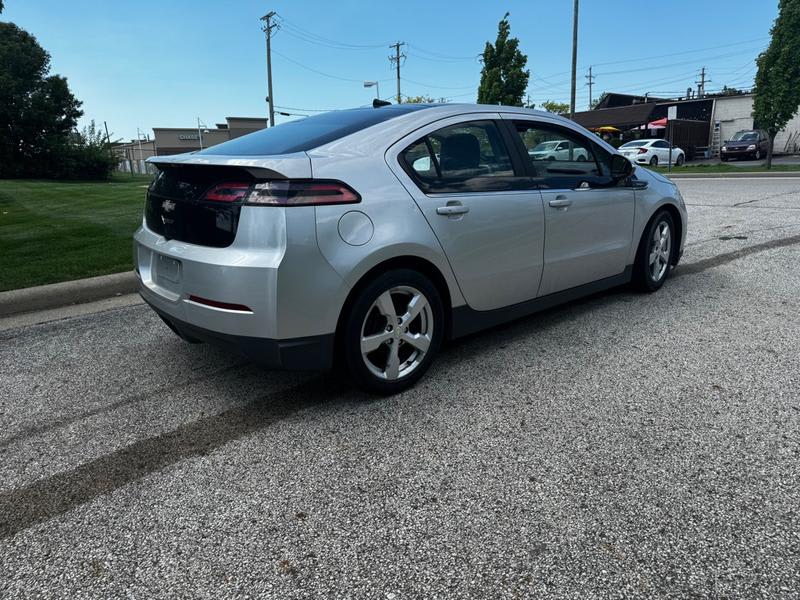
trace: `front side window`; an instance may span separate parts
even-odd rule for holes
[[[596,146],[586,139],[566,129],[535,122],[517,121],[514,125],[524,147],[535,177],[541,180],[541,186],[552,188],[572,188],[578,186],[583,181],[590,181],[606,174],[597,161]]]
[[[418,140],[401,153],[400,159],[406,170],[426,193],[461,192],[483,192],[516,189],[522,177],[518,177],[513,167],[509,152],[495,123],[491,121],[473,121],[445,127],[429,134]]]

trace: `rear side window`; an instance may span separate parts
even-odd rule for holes
[[[401,154],[400,159],[405,169],[424,191],[429,193],[460,192],[485,192],[518,189],[521,179],[515,172],[508,149],[494,121],[472,121],[446,127],[429,134],[413,143]]]
[[[362,108],[329,112],[285,123],[258,131],[203,150],[198,154],[232,156],[271,155],[285,154],[310,150],[372,126],[416,110],[423,110],[430,105],[403,104],[376,108]]]

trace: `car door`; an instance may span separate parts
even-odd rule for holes
[[[540,192],[531,186],[521,158],[508,150],[514,139],[492,119],[482,114],[479,119],[451,118],[437,125],[427,127],[414,134],[413,138],[402,142],[396,158],[403,171],[398,175],[420,208],[442,246],[468,305],[475,310],[490,310],[533,299],[538,291],[543,267],[544,232],[544,211]],[[393,160],[391,151],[387,156],[391,166]]]
[[[632,242],[635,199],[633,190],[627,181],[617,184],[610,176],[610,153],[581,133],[553,123],[509,116],[523,155],[528,156],[524,149],[551,138],[567,139],[571,145],[571,155],[567,160],[545,161],[530,159],[528,166],[531,175],[542,193],[545,216],[544,265],[539,294],[543,296],[623,273],[626,268]]]
[[[668,164],[670,159],[670,147],[669,143],[663,140],[660,140],[653,143],[653,148],[656,150],[660,164]],[[673,160],[675,158],[673,155]]]

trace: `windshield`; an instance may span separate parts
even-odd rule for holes
[[[638,147],[646,145],[649,142],[643,141],[631,141],[633,142],[629,142],[622,145],[621,148],[630,147]]]
[[[415,110],[424,109],[433,105],[417,104],[403,104],[371,108],[363,108],[333,111],[292,121],[258,131],[211,147],[198,153],[202,154],[239,156],[244,155],[278,155],[309,150],[369,127]]]
[[[731,141],[758,141],[758,133],[754,131],[738,131],[731,139]]]
[[[555,149],[558,144],[559,144],[560,140],[555,140],[557,141],[552,141],[542,142],[536,145],[530,152],[540,152],[547,151]]]

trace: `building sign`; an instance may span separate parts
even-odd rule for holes
[[[182,134],[178,136],[178,139],[182,141],[199,141],[199,135],[195,134]]]
[[[673,105],[668,107],[668,113],[667,117],[668,121],[676,120],[677,118],[677,106]]]

